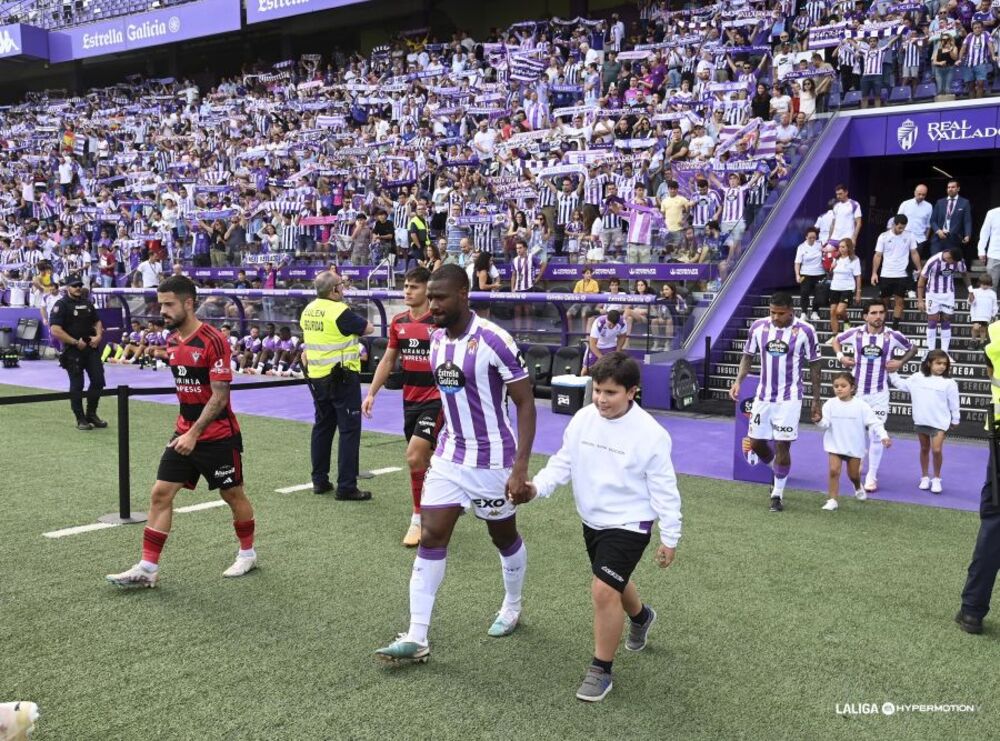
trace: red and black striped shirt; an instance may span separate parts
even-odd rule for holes
[[[191,336],[184,341],[176,331],[166,340],[170,366],[174,377],[180,411],[176,424],[176,433],[185,434],[198,419],[212,396],[211,381],[232,382],[231,350],[228,342],[219,331],[207,323],[203,323]],[[202,431],[198,441],[212,441],[233,437],[241,431],[230,404]]]
[[[388,347],[399,351],[401,355],[401,364],[403,372],[403,394],[404,404],[422,403],[441,399],[437,388],[429,360],[431,334],[436,328],[429,312],[418,318],[413,318],[407,310],[391,318],[388,336]]]

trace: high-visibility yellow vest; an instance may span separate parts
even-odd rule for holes
[[[995,414],[995,420],[1000,424],[1000,321],[990,323],[988,330],[989,344],[985,347],[985,351],[992,366],[992,375],[990,379],[992,402],[994,406]]]
[[[359,336],[355,335],[344,335],[337,325],[337,320],[348,308],[345,303],[322,298],[317,298],[307,305],[300,317],[300,326],[302,330],[306,360],[306,370],[309,377],[314,379],[327,377],[336,365],[342,365],[349,370],[360,372],[361,368]]]

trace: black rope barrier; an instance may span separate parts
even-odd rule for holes
[[[154,388],[134,388],[126,384],[101,390],[100,397],[116,397],[118,402],[117,418],[118,470],[119,481],[118,492],[119,496],[118,511],[98,517],[99,522],[113,524],[143,523],[148,519],[146,513],[131,511],[130,458],[130,424],[129,399],[134,396],[173,395],[176,391],[175,386]],[[0,397],[0,406],[5,406],[45,402],[68,401],[72,396],[67,392],[42,393]],[[232,383],[229,392],[307,385],[309,379],[286,379],[280,380]],[[358,478],[373,478],[371,472],[360,472]]]

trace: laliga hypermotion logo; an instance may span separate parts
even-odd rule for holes
[[[900,125],[897,130],[897,140],[900,146],[903,151],[909,151],[915,143],[918,137],[919,129],[916,123],[910,119],[906,119]]]

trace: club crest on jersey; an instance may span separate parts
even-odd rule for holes
[[[766,348],[768,354],[775,357],[785,355],[789,352],[789,344],[779,339],[768,341]]]
[[[198,351],[194,351],[193,353],[192,351],[192,356],[195,363],[197,363],[198,362],[200,357],[201,357],[201,353]]]
[[[478,346],[478,339],[472,337],[467,344],[467,351],[470,355],[476,353]]]

